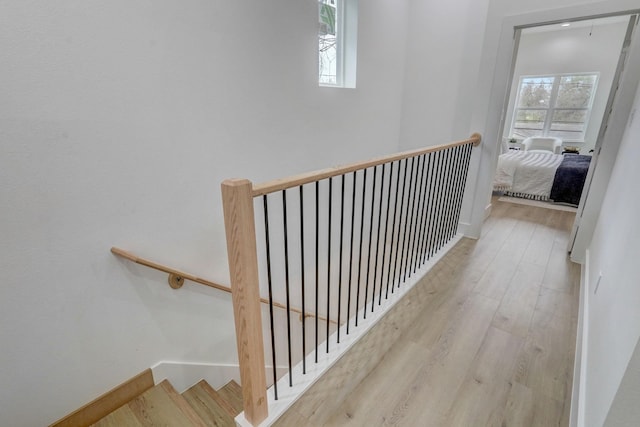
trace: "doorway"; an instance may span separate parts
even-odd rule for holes
[[[624,15],[567,20],[550,24],[530,25],[515,28],[513,59],[500,131],[501,148],[498,153],[508,153],[510,149],[523,149],[523,141],[530,136],[558,137],[562,139],[562,151],[589,156],[588,173],[583,174],[584,190],[571,202],[578,205],[577,213],[568,250],[572,252],[602,145],[621,73],[624,67],[626,54],[636,22],[636,15]]]

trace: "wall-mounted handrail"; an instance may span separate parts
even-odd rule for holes
[[[116,255],[138,264],[170,274],[169,275],[169,283],[172,288],[177,289],[181,287],[185,279],[201,284],[229,293],[231,293],[231,288],[193,275],[137,256],[128,251],[116,247],[112,247],[111,252]],[[272,306],[285,310],[288,308],[284,305],[274,301]],[[301,316],[303,315],[302,310],[291,306],[290,310],[297,313]],[[265,304],[269,304],[268,300],[264,298],[260,298],[261,303]],[[304,313],[305,318],[316,316],[310,313]],[[326,322],[327,318],[319,317],[319,319]],[[329,322],[335,324],[335,320],[329,320]]]
[[[135,255],[122,249],[113,246],[110,251],[114,254],[129,260],[135,263],[161,271],[169,274],[169,283],[172,288],[176,289],[181,287],[185,279],[211,287],[230,293],[231,293],[231,288],[193,275],[149,260]]]
[[[365,161],[361,161],[346,165],[333,167],[311,172],[301,174],[285,178],[277,179],[260,184],[253,184],[253,197],[257,197],[286,189],[295,187],[360,170],[369,168],[396,161],[414,157],[455,147],[472,143],[474,147],[481,143],[481,135],[478,133],[473,133],[470,138],[445,144],[431,146],[429,147],[392,154]]]

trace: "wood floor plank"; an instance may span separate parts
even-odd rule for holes
[[[232,380],[216,392],[219,396],[231,405],[235,411],[236,415],[243,411],[243,403],[242,390],[239,384]]]
[[[410,342],[403,342],[402,345],[394,346],[371,374],[353,392],[332,418],[324,426],[349,426],[382,425],[385,421],[386,414],[393,411],[398,396],[404,393],[404,387],[418,372],[422,368],[423,359],[428,357],[429,351],[423,347]],[[363,401],[376,402],[376,404],[364,406],[359,403]]]
[[[523,261],[518,266],[513,276],[508,288],[503,297],[493,322],[493,326],[521,337],[526,337],[529,332],[530,324],[534,311],[538,302],[541,286],[542,279],[545,271],[544,267],[534,264],[527,263]]]
[[[443,330],[439,340],[431,349],[431,354],[424,362],[423,368],[412,380],[386,420],[386,425],[418,425],[425,419],[436,420],[443,420],[452,401],[457,393],[466,376],[468,367],[475,356],[483,341],[499,302],[474,293],[464,304],[461,312],[457,311],[449,319],[449,323]],[[421,344],[419,339],[416,344]]]
[[[546,396],[562,401],[567,397],[567,385],[572,379],[573,357],[575,349],[575,326],[572,320],[555,316],[550,316],[546,313],[536,310],[532,319],[532,333],[529,335],[518,359],[519,370],[515,376],[515,380]]]
[[[95,427],[142,427],[142,424],[138,420],[136,416],[133,412],[128,405],[124,405],[102,419],[93,425]]]
[[[371,339],[345,367],[337,362],[339,373],[303,405],[299,405],[277,425],[342,426],[497,426],[504,427],[568,425],[580,268],[566,258],[566,241],[574,214],[494,201],[495,206],[479,240],[464,239],[425,276],[422,288],[398,305],[400,314],[394,322],[383,322],[377,326],[395,343],[382,350],[387,354],[377,355],[384,338]],[[357,386],[344,391],[350,374],[357,378]],[[322,413],[340,401],[332,417]],[[324,405],[316,400],[328,396],[332,403]]]
[[[175,402],[182,398],[166,380],[150,389],[135,399],[128,403],[129,407],[143,426],[191,426],[206,427],[186,401],[182,405]]]
[[[532,425],[538,426],[561,427],[568,426],[568,419],[566,424],[562,421],[563,411],[563,403],[543,394],[537,394],[535,398],[534,411],[534,415]]]
[[[571,262],[566,251],[566,245],[560,242],[555,242],[551,249],[549,261],[546,267],[545,275],[543,281],[543,286],[552,289],[572,294],[576,288],[576,278],[577,278],[579,284],[579,275],[576,277],[575,271],[580,269],[577,264]]]
[[[189,404],[195,411],[202,420],[206,422],[208,426],[214,426],[223,427],[235,425],[234,418],[230,412],[219,404],[217,400],[213,398],[212,393],[215,393],[204,380],[182,393],[182,395]]]
[[[472,363],[467,376],[448,412],[447,421],[448,425],[456,426],[473,425],[499,425],[504,417],[505,408],[512,384],[509,380],[513,373],[515,359],[496,357],[496,355],[513,355],[517,354],[522,344],[522,339],[511,334],[495,328],[490,328],[481,347]]]
[[[512,382],[512,384],[505,408],[503,421],[501,425],[506,427],[533,426],[535,400],[533,391],[529,388],[517,382]]]

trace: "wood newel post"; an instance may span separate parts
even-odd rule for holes
[[[256,242],[252,188],[252,183],[244,179],[230,179],[221,184],[228,256],[237,342],[237,346],[244,403],[245,418],[253,425],[257,425],[267,417],[268,413],[266,391],[266,382],[259,288]]]

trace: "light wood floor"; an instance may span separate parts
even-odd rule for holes
[[[580,269],[567,259],[566,248],[574,213],[494,201],[494,210],[484,225],[482,238],[476,241],[464,239],[436,266],[431,294],[411,328],[406,329],[380,363],[344,401],[324,426],[567,426],[569,419]],[[313,425],[302,418],[300,425]]]

